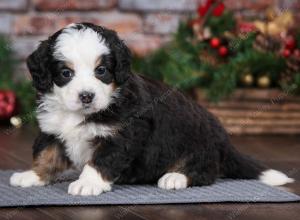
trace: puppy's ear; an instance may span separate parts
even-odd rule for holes
[[[129,49],[122,40],[118,39],[118,42],[113,46],[113,50],[115,54],[116,63],[115,70],[115,75],[116,81],[118,84],[122,84],[123,83],[130,77],[131,73],[131,53]]]
[[[131,53],[129,49],[122,40],[118,37],[116,32],[112,30],[101,28],[100,32],[105,38],[107,43],[108,43],[112,53],[115,59],[115,79],[117,84],[122,84],[129,78],[132,73],[131,72]]]
[[[51,74],[48,68],[47,69],[47,65],[49,62],[49,46],[48,41],[42,41],[38,48],[26,59],[27,66],[31,74],[33,82],[33,86],[37,89],[38,92],[44,93],[49,91],[52,87],[53,83]]]

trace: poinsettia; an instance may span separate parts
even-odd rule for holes
[[[204,16],[212,6],[214,3],[215,5],[216,0],[207,0],[205,4],[204,5],[200,5],[198,8],[198,12],[199,16]],[[225,6],[223,2],[221,0],[220,3],[217,4],[214,8],[212,12],[213,16],[217,16],[217,17],[222,15],[225,9]]]

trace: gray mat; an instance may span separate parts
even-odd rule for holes
[[[169,191],[160,189],[155,186],[145,185],[121,185],[123,186],[115,185],[112,191],[95,196],[89,196],[85,197],[68,195],[67,190],[70,180],[75,178],[74,173],[65,175],[59,178],[55,184],[44,187],[35,187],[27,188],[13,187],[9,185],[9,181],[12,171],[0,171],[0,207],[26,206],[66,205],[105,205],[128,204],[163,204],[186,203],[203,203],[226,202],[241,202],[245,203],[264,202],[289,202],[300,201],[300,196],[284,191],[280,189],[268,186],[254,180],[219,180],[214,185],[201,187],[195,187],[179,190],[173,190]]]

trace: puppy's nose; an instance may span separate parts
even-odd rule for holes
[[[95,93],[84,91],[85,92],[81,92],[79,95],[79,97],[81,101],[83,104],[87,104],[91,103],[94,97],[95,97]]]

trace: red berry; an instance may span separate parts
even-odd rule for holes
[[[213,38],[210,40],[210,44],[212,48],[218,48],[220,46],[220,42],[221,43],[219,38],[213,37],[215,38]]]
[[[287,57],[289,57],[291,55],[291,51],[288,49],[284,49],[282,53],[282,56]]]
[[[285,48],[291,50],[293,50],[296,46],[296,41],[294,37],[293,36],[289,36],[289,38],[288,36],[285,42]]]
[[[219,49],[219,55],[223,57],[227,55],[228,54],[228,50],[225,46],[221,46]]]

